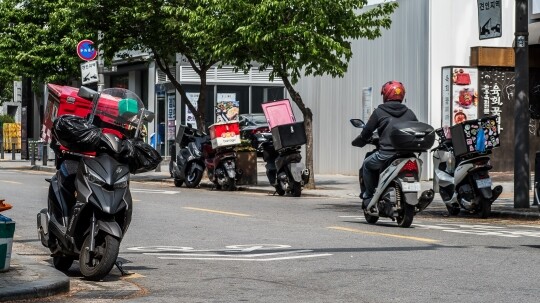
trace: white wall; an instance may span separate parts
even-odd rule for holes
[[[463,66],[469,66],[470,48],[478,46],[507,47],[512,47],[514,37],[515,17],[515,0],[501,0],[502,10],[502,37],[498,38],[479,40],[478,12],[476,0],[453,0],[449,1],[435,0],[430,0],[429,40],[430,50],[429,67],[430,65],[429,76],[430,81],[429,88],[431,111],[431,124],[435,127],[439,127],[441,123],[441,67],[450,65]]]

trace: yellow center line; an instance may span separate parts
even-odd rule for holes
[[[22,183],[14,181],[2,180],[0,180],[0,182],[8,183],[13,184],[22,184]]]
[[[370,235],[381,236],[397,238],[410,240],[429,243],[435,243],[440,242],[439,240],[417,237],[408,236],[393,234],[374,232],[367,231],[351,228],[342,227],[336,226],[327,227],[327,228],[337,230],[346,231],[363,234]]]
[[[249,217],[251,215],[246,214],[230,212],[228,212],[216,210],[207,209],[190,207],[184,207],[185,209],[203,211],[213,213],[223,214],[237,216],[245,217]]]

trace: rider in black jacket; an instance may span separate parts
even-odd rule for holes
[[[418,121],[414,113],[404,104],[402,104],[405,94],[405,89],[402,83],[397,81],[389,81],[382,86],[381,93],[383,97],[383,104],[379,105],[373,112],[359,136],[352,141],[352,146],[363,147],[368,143],[374,132],[376,130],[379,136],[379,150],[371,154],[364,160],[363,169],[361,172],[364,182],[365,190],[361,195],[364,209],[369,204],[375,192],[379,174],[385,162],[395,154],[395,150],[390,141],[390,134],[393,124],[408,121]]]

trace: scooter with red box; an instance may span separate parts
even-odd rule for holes
[[[210,138],[210,142],[206,141],[202,146],[204,162],[206,167],[209,180],[214,184],[217,189],[222,189],[231,191],[235,190],[237,181],[241,178],[243,171],[237,167],[236,163],[237,159],[237,154],[234,148],[240,143],[239,126],[237,121],[228,121],[230,122],[215,123],[209,127]]]

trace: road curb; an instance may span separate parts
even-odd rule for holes
[[[36,275],[40,277],[33,282],[20,283],[20,285],[9,287],[3,287],[1,291],[0,302],[28,299],[43,298],[52,296],[70,291],[70,283],[69,279],[66,275],[51,267],[37,262],[28,257],[18,255],[13,252],[12,257],[13,261],[17,261],[20,266],[17,268],[11,268],[10,271],[19,271],[21,276]],[[14,274],[9,272],[4,275]]]

